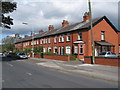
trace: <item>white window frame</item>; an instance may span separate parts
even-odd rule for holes
[[[61,37],[61,42],[64,42],[64,33]]]
[[[69,36],[70,38],[70,33],[68,33],[67,36],[67,41],[70,41]]]
[[[52,48],[50,47],[48,47],[48,52],[51,52],[49,50],[51,49],[52,52]]]
[[[105,31],[101,31],[101,40],[105,40]]]
[[[80,54],[84,54],[84,45],[80,45]],[[82,48],[82,53],[81,51]]]
[[[71,54],[71,47],[70,46],[66,46],[66,54]]]
[[[78,40],[82,40],[82,32],[78,32]]]
[[[48,43],[51,43],[51,38],[49,36],[48,41]]]
[[[78,54],[78,45],[77,45],[75,46],[74,47],[74,54]]]
[[[54,43],[57,43],[57,36],[55,36],[54,39]]]

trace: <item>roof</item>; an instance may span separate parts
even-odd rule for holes
[[[101,46],[116,46],[108,42],[104,41],[95,41],[95,43]]]
[[[69,32],[77,30],[81,30],[88,29],[89,31],[90,27],[90,21],[85,22],[81,21],[83,22],[79,22],[74,24],[68,25],[64,27],[60,27],[60,28],[48,31],[42,32],[44,33],[34,35],[34,39],[40,38],[48,36],[60,34]],[[93,23],[93,27],[94,26],[101,21],[101,20],[106,19],[106,21],[109,21],[108,22],[116,32],[117,30],[114,26],[107,18],[106,16],[102,16],[97,18],[96,18],[92,20]],[[29,36],[29,37],[21,39],[21,40],[16,41],[16,43],[27,41],[32,40],[32,36]]]

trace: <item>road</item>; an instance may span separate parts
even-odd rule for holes
[[[2,87],[5,88],[118,88],[117,85],[118,87],[117,83],[112,82],[98,79],[94,78],[87,77],[78,75],[73,73],[69,73],[60,71],[54,70],[48,68],[42,67],[44,66],[39,66],[29,60],[30,59],[24,60],[13,60],[9,58],[3,58],[2,65]]]

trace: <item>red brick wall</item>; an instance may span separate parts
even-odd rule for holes
[[[95,64],[103,65],[112,66],[119,66],[120,68],[120,59],[114,58],[102,58],[98,57],[100,58],[95,58]],[[89,57],[85,57],[84,59],[84,63],[91,64],[91,58]]]
[[[44,55],[44,58],[47,59],[59,60],[64,61],[70,61],[70,56],[65,56],[53,55]]]

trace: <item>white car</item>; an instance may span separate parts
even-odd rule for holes
[[[18,53],[17,56],[19,58],[27,59],[29,57],[24,53]]]
[[[101,54],[98,56],[103,57],[118,57],[120,56],[112,52],[108,51],[106,52],[99,53]]]

